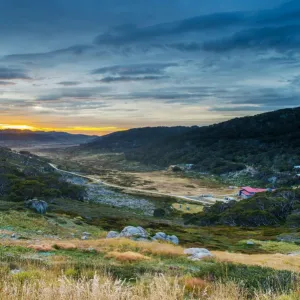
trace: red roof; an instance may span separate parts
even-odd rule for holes
[[[268,190],[266,189],[258,188],[246,187],[242,187],[242,191],[245,191],[249,193],[256,193],[265,192]]]

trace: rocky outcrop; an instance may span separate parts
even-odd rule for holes
[[[34,210],[38,213],[43,214],[45,214],[48,208],[48,205],[46,201],[36,199],[32,199],[25,202],[25,206],[30,209]]]
[[[139,226],[137,227],[131,226],[127,226],[121,231],[120,236],[121,237],[125,237],[134,238],[132,237],[139,238],[147,238],[148,236],[148,232],[147,234],[146,230]]]
[[[213,257],[212,253],[208,250],[204,248],[189,248],[184,250],[184,253],[189,256],[188,258],[194,261],[200,260],[207,257]]]

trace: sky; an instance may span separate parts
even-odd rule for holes
[[[65,131],[73,133],[102,134],[134,127],[188,125],[206,125],[224,121],[232,118],[260,113],[300,105],[300,1],[274,0],[107,0],[53,0],[49,1],[31,0],[0,0],[0,128],[12,128]]]

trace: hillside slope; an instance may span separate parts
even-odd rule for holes
[[[0,209],[4,206],[11,207],[13,202],[23,203],[24,201],[39,197],[43,199],[52,199],[56,197],[64,197],[82,200],[84,191],[79,187],[62,180],[61,176],[53,172],[53,170],[45,160],[29,153],[18,153],[6,148],[0,147]]]
[[[204,127],[178,128],[142,128],[111,134],[96,140],[92,143],[88,144],[83,148],[98,151],[124,152],[127,159],[165,167],[171,164],[186,163],[194,164],[194,170],[205,171],[221,174],[244,169],[246,165],[255,167],[261,170],[286,171],[291,170],[294,165],[300,164],[300,108],[281,110],[249,117],[238,118],[225,122]]]
[[[138,149],[153,145],[159,141],[180,135],[190,131],[191,129],[190,127],[178,126],[176,127],[150,127],[130,129],[130,130],[112,133],[102,137],[95,139],[94,141],[83,146],[83,148],[99,150],[107,150],[115,152],[129,152]]]

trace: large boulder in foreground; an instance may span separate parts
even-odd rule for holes
[[[30,209],[34,210],[38,213],[43,214],[45,214],[48,208],[48,203],[42,200],[34,199],[33,199],[25,202],[25,206]]]
[[[187,254],[191,260],[200,260],[207,257],[213,257],[213,254],[208,250],[204,248],[189,248],[184,250],[184,254]]]
[[[174,244],[177,245],[179,244],[179,239],[174,235],[170,236],[163,232],[159,232],[155,234],[152,238],[152,240],[155,240],[166,241]]]
[[[139,226],[137,227],[131,226],[127,226],[121,231],[120,236],[120,237],[137,238],[147,238],[148,236],[148,232],[147,234],[146,230]]]

